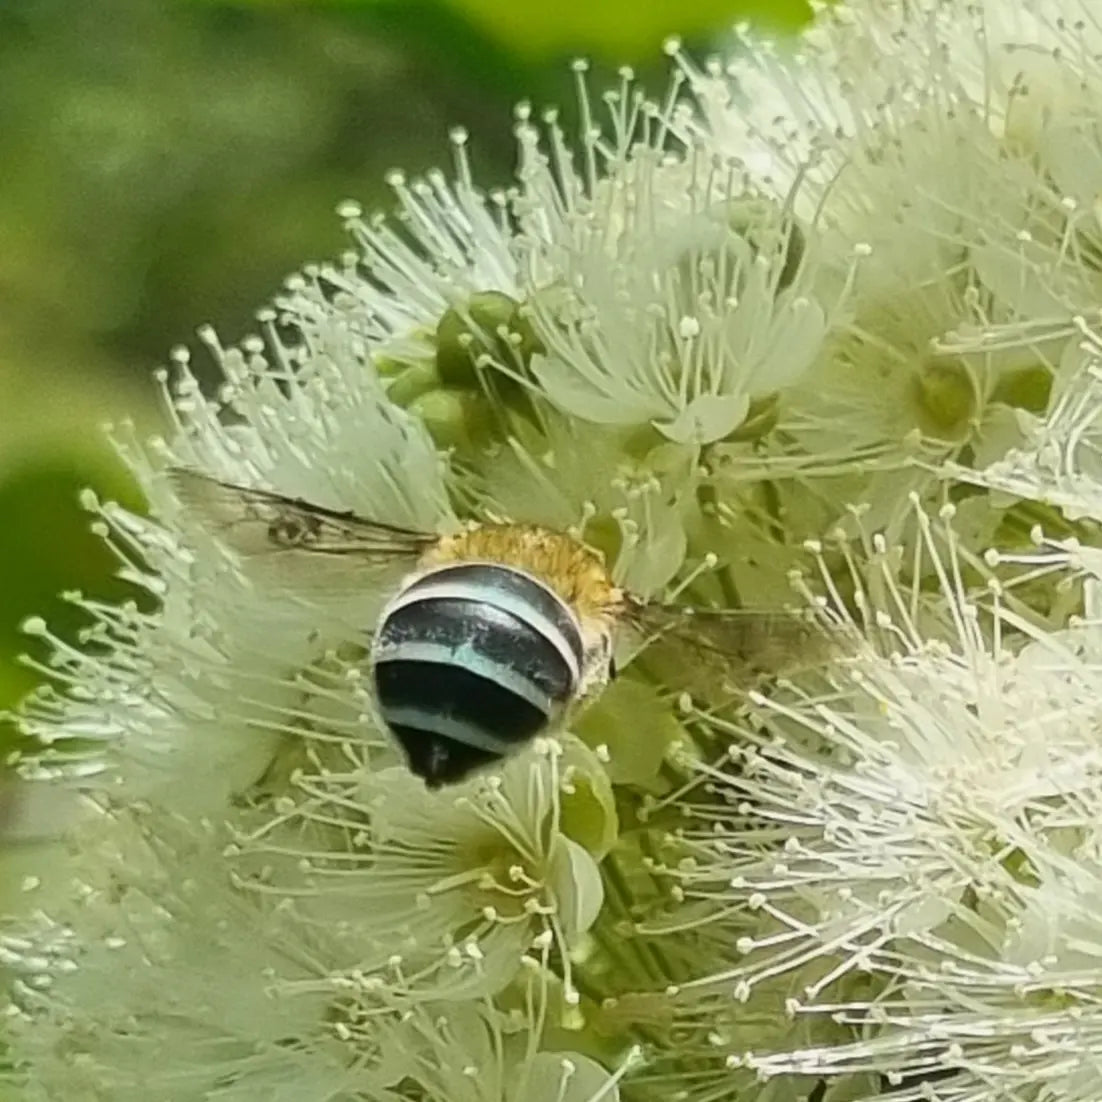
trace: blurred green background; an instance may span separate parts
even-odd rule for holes
[[[195,326],[211,321],[229,343],[249,333],[254,310],[270,298],[286,273],[346,247],[333,209],[345,197],[386,208],[383,173],[397,164],[413,172],[448,161],[447,130],[453,123],[468,126],[477,178],[488,185],[506,180],[512,162],[511,111],[516,100],[562,104],[568,121],[573,98],[569,59],[585,54],[600,76],[627,62],[656,93],[667,79],[661,42],[676,31],[699,57],[723,49],[734,20],[751,17],[768,27],[791,29],[806,17],[804,0],[574,0],[453,0],[308,4],[127,0],[12,0],[0,7],[0,482],[0,707],[12,706],[34,683],[34,672],[16,660],[29,644],[17,628],[26,615],[42,614],[67,638],[80,626],[57,593],[75,589],[106,598],[119,593],[108,554],[87,531],[88,519],[77,507],[78,488],[91,484],[104,495],[139,504],[101,429],[103,422],[132,419],[144,433],[159,425],[150,373],[175,343],[194,344]],[[10,729],[0,731],[0,749],[12,747]]]

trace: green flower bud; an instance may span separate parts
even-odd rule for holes
[[[1042,365],[1038,364],[1021,369],[1007,372],[1000,377],[991,394],[992,401],[1040,414],[1047,410],[1052,388],[1052,372]]]
[[[923,430],[937,436],[952,436],[961,432],[975,411],[976,395],[972,381],[965,366],[961,362],[939,359],[923,364],[915,377],[916,396],[921,412]]]
[[[493,415],[488,401],[483,395],[463,390],[443,388],[429,391],[418,396],[409,404],[408,409],[422,420],[436,444],[442,448],[457,448],[463,450],[479,447],[488,441],[493,422]]]
[[[528,321],[520,315],[520,305],[508,295],[495,290],[475,293],[463,308],[448,308],[441,318],[436,331],[436,367],[445,385],[473,390],[482,386],[480,361],[485,357],[507,369],[516,371],[525,369],[533,354],[543,349]],[[509,382],[509,376],[501,372],[499,380]]]
[[[395,404],[405,408],[422,395],[441,386],[441,378],[434,364],[428,362],[405,366],[403,370],[393,378],[387,389],[387,396]]]
[[[380,377],[384,379],[391,379],[400,374],[409,366],[407,361],[383,355],[375,354],[372,360],[373,366]]]

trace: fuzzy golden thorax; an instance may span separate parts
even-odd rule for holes
[[[423,557],[421,565],[426,568],[467,561],[483,561],[503,563],[525,571],[541,581],[573,608],[581,621],[606,621],[614,617],[623,605],[623,594],[613,583],[601,555],[568,535],[541,527],[517,525],[486,525],[444,538]]]

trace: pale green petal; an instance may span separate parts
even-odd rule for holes
[[[744,393],[724,396],[712,395],[701,395],[691,401],[681,410],[673,421],[655,420],[655,427],[675,443],[703,445],[721,439],[733,432],[745,418],[750,406],[750,394]]]
[[[559,909],[559,917],[568,936],[574,937],[590,928],[600,911],[604,896],[604,891],[599,868],[591,855],[578,844],[569,839],[564,839],[553,857],[549,874]]]
[[[630,510],[631,534],[635,539],[634,543],[626,541],[615,564],[624,585],[638,595],[649,597],[659,595],[684,565],[688,546],[688,540],[682,515],[684,510],[677,501],[668,504],[644,502]]]
[[[531,1083],[521,1102],[619,1102],[621,1096],[618,1086],[606,1070],[589,1058],[580,1054],[564,1052],[560,1053],[539,1053],[531,1063]]]
[[[579,373],[564,359],[551,356],[538,356],[533,359],[532,368],[534,376],[552,403],[563,411],[580,419],[606,425],[632,425],[659,416],[664,410],[661,399],[632,403],[625,402],[624,395],[609,391]]]

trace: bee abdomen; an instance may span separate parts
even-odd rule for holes
[[[373,669],[377,698],[383,718],[403,747],[412,770],[433,785],[454,782],[535,737],[576,690],[584,652],[580,629],[570,609],[551,591],[524,573],[499,564],[467,563],[445,567],[425,575],[401,593],[385,612],[374,642]]]

